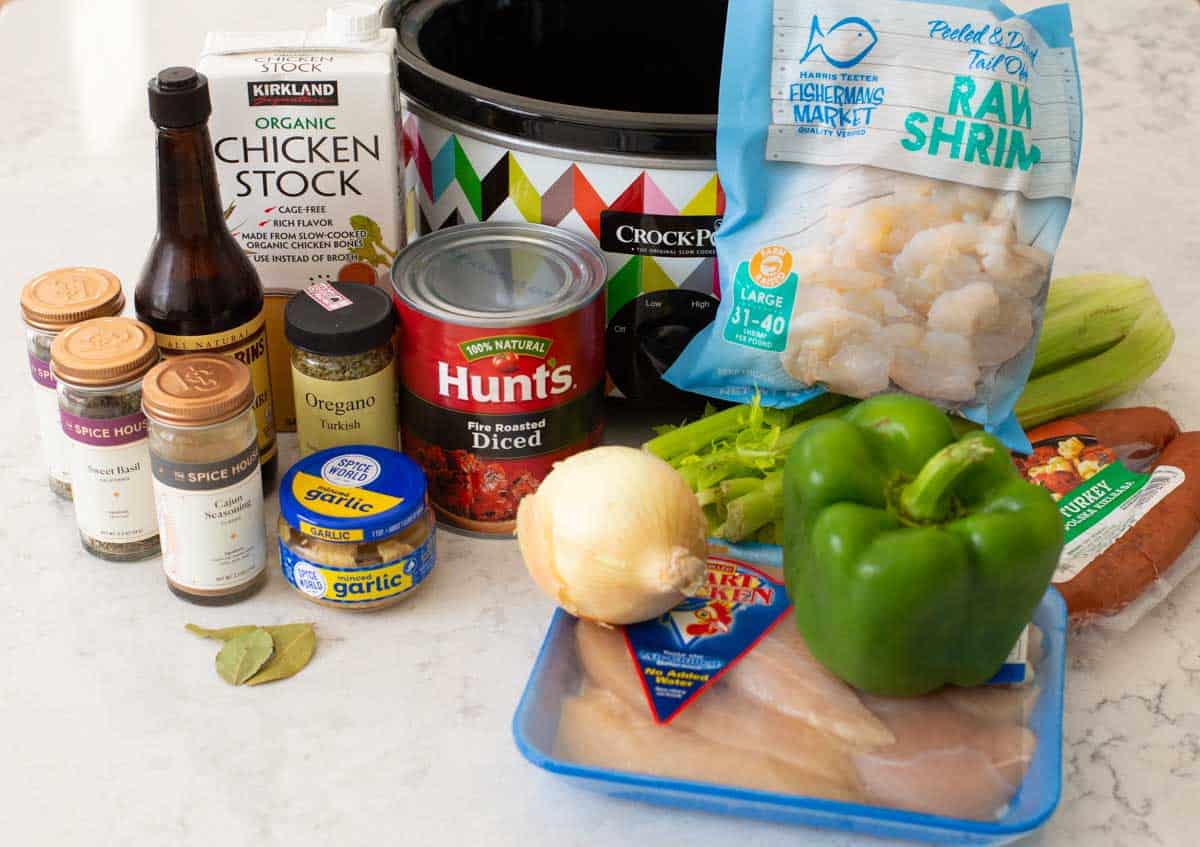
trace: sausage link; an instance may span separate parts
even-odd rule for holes
[[[1148,468],[1159,456],[1169,443],[1180,434],[1179,426],[1167,412],[1153,407],[1134,407],[1074,415],[1067,420],[1075,423],[1094,436],[1105,446],[1113,450],[1121,461],[1132,470],[1140,471]]]

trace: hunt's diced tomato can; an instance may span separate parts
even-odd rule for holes
[[[598,249],[571,233],[542,225],[482,224],[453,227],[415,241],[398,256],[392,275],[398,312],[402,447],[426,472],[432,502],[441,520],[466,531],[512,535],[519,501],[537,488],[556,462],[600,443],[603,425],[605,303],[606,263]]]

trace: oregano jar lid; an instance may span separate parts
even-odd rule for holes
[[[36,329],[59,331],[74,324],[94,318],[118,315],[124,307],[125,301],[119,279],[109,271],[92,267],[66,267],[45,272],[27,283],[21,292],[20,303],[25,322]]]
[[[279,494],[281,515],[288,524],[301,533],[321,540],[337,542],[372,542],[394,535],[409,527],[425,514],[427,484],[423,472],[413,460],[397,451],[370,445],[355,445],[326,449],[302,458],[284,475]]]
[[[143,380],[143,407],[147,416],[158,422],[187,426],[206,426],[230,420],[249,408],[255,397],[250,369],[240,361],[227,356],[208,354],[190,354],[164,360],[148,372]]]
[[[285,309],[285,335],[290,343],[303,350],[326,355],[352,355],[364,353],[391,341],[396,326],[396,315],[391,296],[382,289],[367,284],[334,282],[311,286],[290,299]]]
[[[59,334],[51,344],[51,356],[54,373],[66,383],[87,387],[97,387],[122,384],[140,376],[158,361],[159,355],[154,331],[147,325],[134,319],[122,317],[106,317],[88,320],[70,327]]]

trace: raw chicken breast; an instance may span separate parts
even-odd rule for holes
[[[749,699],[806,722],[815,728],[833,735],[854,748],[867,749],[891,744],[896,739],[883,722],[864,706],[855,690],[830,673],[812,656],[799,633],[789,619],[785,619],[748,655],[723,677],[732,689]]]
[[[691,732],[712,742],[726,742],[731,736],[730,727],[736,727],[736,747],[752,752],[775,757],[792,767],[819,776],[848,790],[856,788],[857,780],[846,748],[833,736],[814,729],[804,721],[773,711],[759,703],[739,699],[735,691],[721,679],[713,684],[691,704],[677,714],[671,723],[675,728]],[[611,693],[631,709],[650,715],[647,699],[621,632],[581,621],[577,625],[577,644],[581,663],[589,683]]]
[[[862,800],[860,794],[819,775],[793,768],[771,756],[750,752],[673,727],[656,725],[644,712],[631,708],[611,693],[594,688],[586,688],[583,693],[564,701],[558,732],[557,754],[571,760],[622,771],[651,774],[671,778],[734,785],[751,789],[853,802]]]
[[[867,705],[882,718],[896,736],[896,744],[874,751],[856,753],[854,760],[866,792],[874,802],[895,808],[949,817],[985,820],[995,818],[1010,800],[1032,760],[1036,745],[1035,736],[1019,722],[988,720],[953,705],[952,701],[937,694],[912,700],[866,698]]]

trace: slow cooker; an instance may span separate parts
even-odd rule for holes
[[[726,9],[726,0],[604,0],[393,0],[384,9],[384,21],[398,29],[398,82],[401,89],[406,232],[409,239],[461,223],[491,221],[542,223],[571,230],[599,244],[608,264],[606,350],[609,394],[639,405],[684,405],[688,397],[660,379],[690,339],[715,317],[718,287],[713,237],[725,208],[715,164],[716,113]]]

